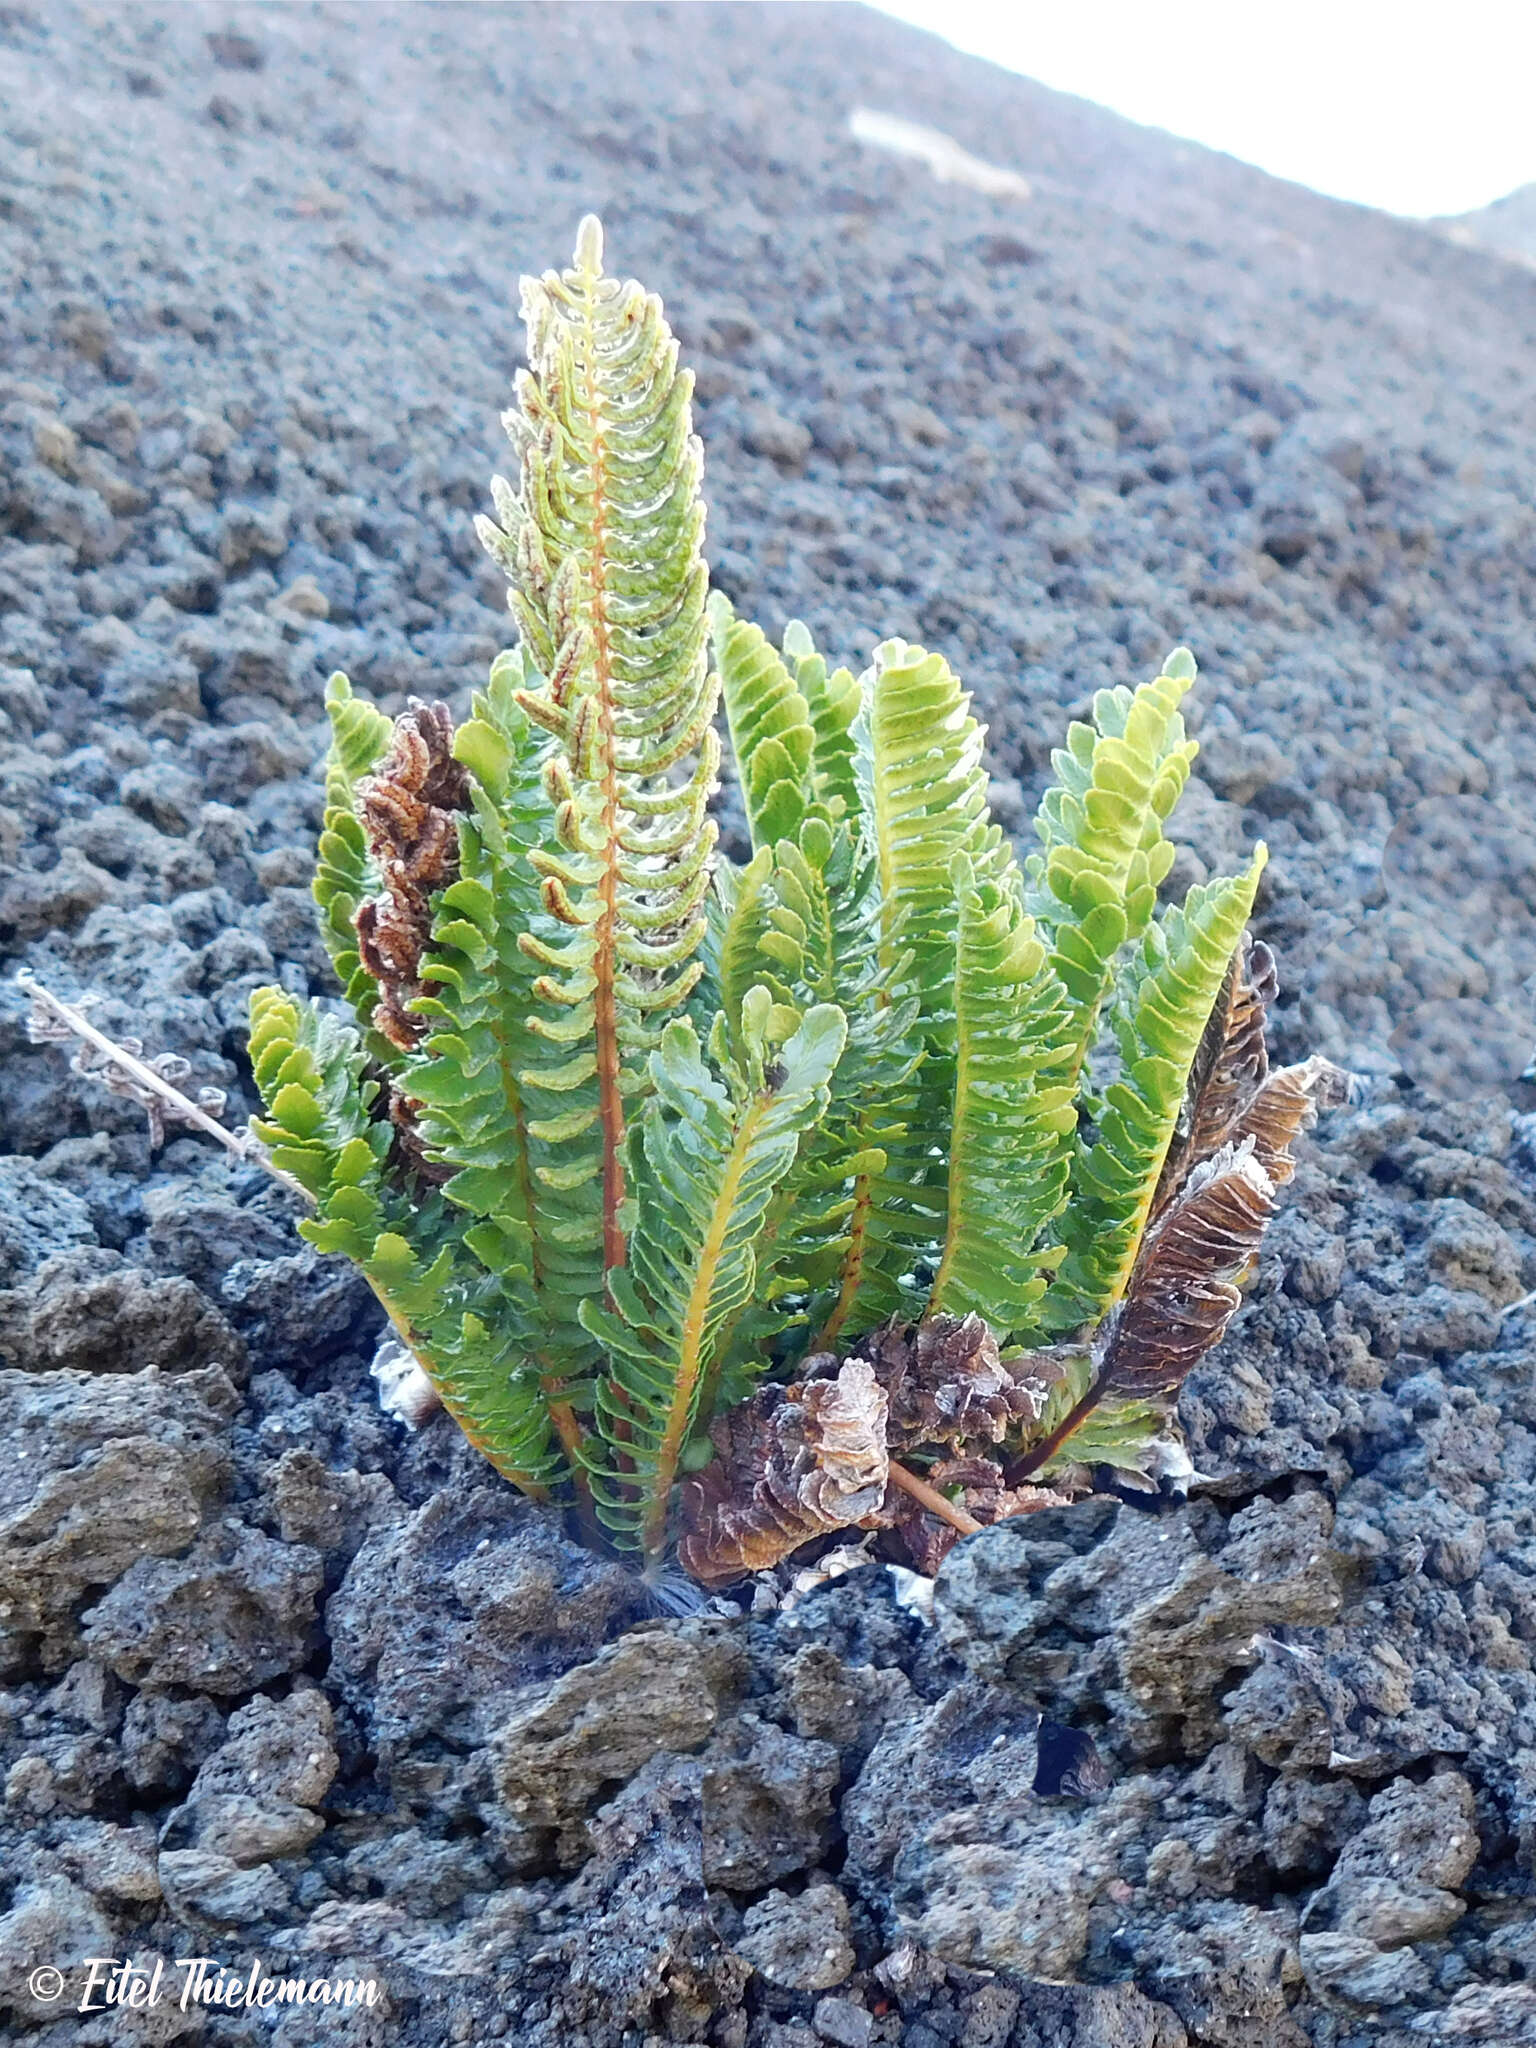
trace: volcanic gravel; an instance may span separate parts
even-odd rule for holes
[[[379,1318],[357,1277],[299,1246],[282,1192],[188,1135],[152,1151],[142,1115],[26,1041],[20,1000],[0,1006],[0,2026],[28,2044],[464,2042],[737,2048],[1346,2048],[1536,2039],[1536,1096],[1518,1077],[1536,1042],[1536,274],[1408,223],[1328,201],[993,70],[858,8],[809,6],[54,7],[0,6],[0,942],[22,967],[251,1111],[242,1022],[252,985],[329,988],[308,896],[325,674],[338,667],[392,711],[412,693],[463,700],[509,632],[501,583],[474,539],[520,347],[516,277],[566,260],[582,212],[602,214],[611,263],[661,291],[697,373],[715,581],[775,635],[792,615],[853,664],[892,632],[942,648],[977,692],[1006,826],[1023,833],[1069,715],[1186,642],[1201,662],[1177,886],[1271,846],[1256,924],[1281,958],[1275,1053],[1328,1052],[1362,1082],[1310,1143],[1244,1315],[1184,1395],[1195,1497],[1150,1515],[1110,1501],[989,1531],[951,1554],[926,1619],[873,1564],[779,1612],[656,1616],[636,1585],[498,1483],[442,1417],[413,1437],[380,1413],[367,1372]],[[28,1984],[35,1967],[130,1953],[381,1982],[381,2006],[78,2013]],[[854,107],[928,124],[1033,189],[990,195],[852,138]]]

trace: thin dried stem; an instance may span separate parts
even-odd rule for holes
[[[33,1007],[27,1022],[32,1043],[61,1043],[73,1037],[102,1056],[103,1065],[77,1066],[81,1072],[144,1106],[152,1115],[152,1127],[161,1128],[165,1110],[176,1124],[192,1127],[213,1138],[242,1163],[258,1165],[277,1182],[312,1207],[312,1199],[301,1184],[274,1164],[249,1130],[231,1131],[143,1060],[93,1025],[80,1008],[57,997],[24,968],[16,975],[16,983]],[[161,1124],[153,1124],[153,1105],[163,1106]]]
[[[963,1507],[952,1501],[909,1469],[893,1459],[889,1465],[889,1482],[909,1495],[927,1511],[945,1522],[963,1536],[975,1534],[984,1526]]]

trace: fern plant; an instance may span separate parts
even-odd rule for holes
[[[1023,863],[989,814],[982,728],[942,656],[890,639],[860,676],[829,666],[797,623],[777,647],[708,588],[691,384],[656,297],[603,273],[600,227],[584,221],[571,269],[524,282],[529,362],[505,422],[519,461],[479,533],[507,577],[520,636],[456,728],[445,706],[416,704],[392,722],[333,677],[327,700],[334,732],[314,892],[345,1002],[262,989],[252,1001],[251,1050],[271,1159],[313,1198],[305,1236],[356,1261],[457,1421],[509,1481],[577,1512],[592,1539],[719,1583],[839,1529],[887,1528],[928,1565],[964,1530],[1086,1491],[1106,1465],[1151,1482],[1172,1441],[1171,1402],[1190,1366],[1225,1330],[1301,1126],[1338,1083],[1322,1061],[1270,1074],[1262,1034],[1273,963],[1244,936],[1265,856],[1159,907],[1175,851],[1163,831],[1195,755],[1179,711],[1196,669],[1181,649],[1142,687],[1103,689],[1065,738]],[[752,852],[741,864],[720,855],[707,807],[719,775],[721,694]]]

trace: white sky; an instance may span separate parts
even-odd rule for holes
[[[1473,210],[1536,178],[1536,0],[1178,0],[875,0],[881,10],[934,31],[963,50],[1151,125],[1218,149],[1325,193],[1413,216]]]

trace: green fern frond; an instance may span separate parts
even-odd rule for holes
[[[706,1029],[716,1011],[723,1011],[732,1034],[739,1030],[743,1000],[752,986],[767,985],[776,1003],[787,1003],[791,999],[780,945],[774,930],[774,851],[763,846],[743,869],[721,861],[716,872],[709,931],[705,945],[706,971],[699,990],[707,1008]]]
[[[356,808],[357,787],[379,764],[389,747],[393,722],[370,703],[354,695],[348,677],[336,671],[327,682],[325,700],[332,736],[324,771],[325,799],[312,893],[320,914],[321,932],[343,992],[365,1026],[377,997],[377,984],[361,967],[355,925],[358,907],[380,887]],[[394,1051],[380,1038],[370,1049],[392,1061]]]
[[[535,1085],[566,1095],[566,1112],[540,1119],[542,1136],[561,1156],[541,1172],[546,1186],[569,1192],[594,1179],[601,1184],[602,1241],[595,1276],[625,1263],[625,1121],[650,1084],[646,1062],[668,1014],[684,1002],[697,979],[715,825],[704,814],[720,756],[712,721],[719,685],[708,665],[700,446],[691,428],[691,373],[677,369],[677,348],[655,296],[603,274],[601,227],[589,216],[579,231],[574,268],[524,282],[530,369],[518,377],[518,409],[505,420],[522,462],[519,490],[498,479],[494,491],[500,522],[479,521],[481,539],[512,580],[512,605],[541,681],[520,694],[523,709],[559,743],[550,778],[557,846],[529,852],[559,938],[531,928],[522,945],[539,968],[531,1028],[548,1043]]]
[[[1051,755],[1058,779],[1043,798],[1034,826],[1044,849],[1026,860],[1027,905],[1051,948],[1052,964],[1073,1008],[1080,1064],[1091,1044],[1120,950],[1145,932],[1175,853],[1161,829],[1184,787],[1197,745],[1186,739],[1179,705],[1195,679],[1195,664],[1186,649],[1170,654],[1159,677],[1132,692],[1124,686],[1095,693],[1093,724],[1073,722],[1065,746]]]
[[[862,1145],[876,1163],[857,1176],[843,1259],[821,1340],[829,1344],[911,1307],[919,1267],[939,1257],[946,1233],[946,1179],[943,1149],[954,1092],[956,1028],[954,1002],[955,905],[953,867],[957,855],[967,858],[977,876],[1002,877],[1013,859],[987,809],[982,728],[969,712],[970,699],[942,658],[894,639],[883,644],[860,682],[860,709],[849,726],[858,828],[874,865],[876,950],[883,1003],[914,995],[918,1009],[913,1033],[921,1059],[901,1092],[870,1111]]]
[[[1104,1464],[1125,1472],[1146,1473],[1149,1454],[1166,1427],[1166,1411],[1159,1403],[1132,1399],[1110,1399],[1098,1401],[1076,1421],[1068,1436],[1030,1472],[1030,1478],[1047,1484],[1067,1466]],[[1067,1367],[1029,1434],[1043,1442],[1072,1419],[1075,1411],[1087,1402],[1094,1387],[1095,1369],[1093,1356],[1086,1350],[1067,1360]]]
[[[783,662],[758,626],[736,619],[726,597],[716,592],[709,601],[712,640],[753,847],[760,851],[783,839],[796,839],[813,798],[813,760],[815,737],[808,706]]]
[[[957,855],[954,873],[958,915],[957,957],[954,973],[956,1017],[956,1080],[949,1146],[947,1237],[932,1290],[931,1309],[956,1315],[979,1312],[1002,1337],[1021,1328],[1046,1290],[1048,1273],[1061,1248],[1040,1248],[1041,1235],[1066,1202],[1077,1113],[1071,1067],[1075,1047],[1069,1005],[1032,924],[1012,890],[992,879],[977,880],[966,856]]]
[[[524,932],[549,928],[529,852],[553,841],[553,810],[544,783],[552,742],[532,726],[518,699],[537,679],[524,653],[499,656],[469,720],[455,735],[454,756],[471,770],[473,814],[461,820],[459,873],[440,899],[423,975],[431,990],[413,1006],[431,1021],[430,1033],[404,1080],[419,1108],[420,1135],[436,1163],[454,1170],[443,1195],[479,1221],[465,1233],[469,1244],[538,1322],[538,1357],[548,1371],[566,1372],[592,1361],[593,1346],[578,1322],[579,1301],[600,1284],[601,1214],[597,1188],[588,1182],[573,1188],[546,1185],[544,1171],[561,1163],[560,1149],[547,1138],[548,1119],[576,1106],[596,1107],[595,1069],[589,1055],[565,1067],[552,1088],[546,1044],[531,1029],[537,970],[520,943]]]
[[[919,999],[914,986],[910,953],[882,953],[878,870],[868,845],[846,827],[811,819],[796,846],[784,841],[776,850],[772,930],[764,945],[778,944],[775,960],[788,974],[796,1002],[835,1002],[849,1020],[848,1047],[833,1079],[829,1112],[807,1140],[785,1193],[769,1285],[776,1293],[791,1287],[806,1296],[806,1313],[826,1343],[861,1332],[914,1305],[913,1271],[942,1235],[942,1188],[932,1142],[921,1122],[916,1079],[922,1057]]]
[[[863,699],[859,681],[845,666],[829,673],[825,658],[816,652],[808,629],[798,619],[787,623],[783,640],[783,657],[807,706],[814,737],[812,762],[814,795],[833,818],[855,816],[858,806],[852,727]]]
[[[1250,914],[1267,853],[1261,843],[1244,874],[1192,888],[1182,907],[1170,907],[1148,928],[1123,990],[1116,995],[1110,1021],[1121,1050],[1120,1075],[1103,1093],[1094,1143],[1080,1147],[1062,1227],[1067,1253],[1042,1306],[1042,1325],[1048,1331],[1065,1331],[1098,1321],[1120,1297],[1134,1263],[1204,1029]]]
[[[822,1113],[847,1032],[841,1012],[825,1004],[809,1011],[785,1044],[772,1044],[773,999],[761,988],[743,1003],[741,1060],[729,1058],[724,1031],[717,1032],[708,1063],[689,1022],[674,1019],[651,1057],[653,1094],[638,1121],[632,1148],[638,1199],[629,1266],[610,1277],[609,1300],[584,1304],[583,1321],[611,1360],[611,1376],[597,1394],[609,1459],[591,1468],[599,1515],[618,1541],[658,1553],[678,1461],[697,1424],[699,1390],[712,1364],[720,1332],[752,1293],[756,1269],[754,1242],[775,1189],[793,1163],[802,1133]]]
[[[755,1298],[722,1356],[727,1367],[759,1368],[765,1343],[792,1327],[815,1326],[843,1308],[837,1324],[857,1334],[911,1301],[911,1289],[901,1282],[936,1236],[936,1213],[921,1184],[931,1165],[901,1113],[911,1105],[913,1076],[919,1061],[916,995],[889,997],[879,955],[877,876],[867,850],[846,828],[813,816],[803,827],[798,844],[782,840],[774,850],[767,923],[757,946],[799,1007],[834,1003],[848,1019],[848,1042],[832,1081],[827,1112],[804,1138],[797,1161],[765,1217]],[[893,979],[903,983],[910,963],[899,957]]]
[[[358,1033],[309,1001],[299,1002],[282,989],[266,987],[252,994],[250,1047],[254,1073],[269,1114],[253,1126],[277,1162],[311,1193],[316,1213],[300,1222],[300,1233],[324,1253],[345,1255],[358,1264],[404,1343],[425,1367],[450,1413],[498,1470],[528,1492],[541,1496],[558,1473],[546,1400],[536,1374],[519,1363],[518,1346],[526,1327],[498,1284],[462,1246],[440,1204],[414,1205],[390,1186],[385,1170],[392,1126],[371,1115],[378,1087],[364,1075],[365,1055]]]
[[[899,953],[911,952],[924,1037],[935,1050],[953,1047],[954,858],[965,854],[978,878],[994,875],[1007,855],[1001,831],[989,818],[982,752],[985,731],[970,714],[970,699],[942,657],[894,639],[880,646],[863,681],[863,706],[852,728],[860,809],[879,872],[881,952],[888,973]]]

